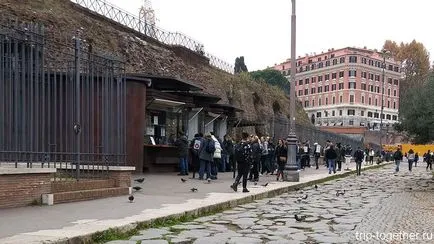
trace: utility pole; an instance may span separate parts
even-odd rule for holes
[[[287,157],[287,161],[285,167],[284,181],[299,182],[299,174],[296,160],[297,146],[297,137],[295,131],[295,123],[296,105],[295,107],[296,101],[295,83],[296,81],[296,0],[291,0],[292,2],[291,28],[291,56],[290,95],[290,131],[287,140],[288,152]]]
[[[382,142],[383,132],[382,134],[383,129],[381,128],[383,128],[384,104],[384,90],[385,76],[386,60],[386,56],[388,53],[388,51],[384,49],[382,51],[383,60],[382,71],[382,80],[381,103],[380,122],[380,154],[383,150],[383,146]]]

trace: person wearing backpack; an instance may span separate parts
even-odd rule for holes
[[[361,174],[361,166],[364,159],[364,152],[359,146],[358,149],[355,151],[354,156],[356,164],[356,172],[359,177]]]
[[[200,161],[199,156],[199,151],[202,140],[203,135],[202,133],[198,133],[197,135],[196,133],[190,144],[190,151],[192,166],[192,171],[193,175],[192,177],[194,180],[196,172],[199,170]]]
[[[399,172],[399,167],[401,160],[402,162],[403,156],[403,155],[400,148],[398,147],[394,154],[394,158],[396,167],[395,170],[396,173]]]
[[[252,167],[250,171],[249,180],[252,181],[258,182],[259,180],[259,173],[261,156],[262,154],[261,143],[257,135],[252,138],[251,146],[252,148]]]
[[[235,145],[234,150],[234,156],[237,163],[237,176],[234,183],[230,186],[236,193],[236,191],[242,177],[242,182],[243,192],[245,192],[246,193],[250,191],[247,189],[247,179],[250,168],[252,161],[252,149],[250,144],[248,140],[249,136],[249,134],[243,131],[242,135],[242,139],[239,143]]]
[[[211,164],[213,161],[213,157],[215,150],[215,146],[210,134],[209,133],[204,137],[206,138],[202,138],[200,147],[199,152],[200,165],[199,172],[199,180],[203,180],[204,178],[203,177],[206,172],[206,179],[211,179]]]
[[[214,133],[211,132],[211,138],[214,144],[214,148],[215,148],[213,155],[213,160],[211,164],[211,170],[212,178],[210,178],[214,180],[217,179],[218,172],[221,164],[222,154],[222,147],[220,141],[215,137]]]

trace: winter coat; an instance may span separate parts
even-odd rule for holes
[[[208,153],[205,149],[212,139],[201,138],[201,146],[199,150],[199,159],[211,162],[213,161],[213,153]]]
[[[188,140],[186,136],[182,136],[177,140],[175,142],[175,147],[176,145],[178,149],[178,153],[179,157],[186,157],[188,154],[189,145]]]
[[[222,155],[222,148],[221,144],[218,139],[214,136],[211,136],[212,140],[214,141],[216,150],[215,151],[213,155],[213,158],[221,159]]]
[[[278,145],[276,148],[275,153],[277,161],[278,162],[280,162],[279,158],[281,157],[285,157],[286,159],[287,155],[287,151],[288,153],[287,149],[288,150],[286,146],[282,146]]]
[[[337,156],[338,156],[336,152],[336,149],[334,148],[329,148],[328,150],[327,148],[326,157],[327,159],[332,160],[336,160]]]
[[[260,144],[258,142],[254,142],[252,145],[252,157],[255,162],[260,161],[260,158],[262,154],[262,150]]]
[[[268,155],[269,153],[268,146],[268,142],[266,141],[265,140],[262,144],[262,155]]]
[[[232,141],[233,140],[224,140],[223,143],[223,147],[227,155],[233,155],[234,153],[234,145]]]

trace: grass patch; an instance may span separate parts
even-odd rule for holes
[[[130,230],[114,229],[112,228],[108,230],[96,233],[91,236],[91,243],[103,243],[114,240],[124,240],[128,239],[132,236],[137,235],[142,230],[152,228],[156,228],[169,227],[187,222],[190,222],[197,218],[209,216],[217,214],[234,207],[229,203],[225,204],[220,204],[212,208],[205,208],[200,211],[185,212],[185,213],[178,215],[165,217],[137,223],[136,227]],[[276,191],[272,194],[280,195],[290,191],[307,187],[346,177],[357,172],[354,170],[336,175],[332,175],[323,179],[317,180],[288,187],[283,191]],[[253,197],[240,201],[238,205],[249,203],[259,199]],[[388,164],[382,164],[362,169],[362,171],[380,168],[385,166]],[[170,231],[177,233],[181,232],[182,230],[170,228]],[[308,228],[303,231],[313,231]],[[269,195],[265,197],[274,197]]]

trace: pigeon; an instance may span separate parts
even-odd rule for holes
[[[303,196],[302,199],[307,199],[308,197],[307,193],[306,195]]]
[[[143,183],[145,179],[146,178],[142,178],[138,179],[133,180],[139,183]]]
[[[298,203],[302,201],[302,198],[299,197],[297,200]]]
[[[188,180],[181,178],[181,181],[184,183]]]
[[[314,186],[317,191],[318,187],[315,183],[315,186]]]
[[[193,192],[195,192],[199,190],[196,188],[193,188],[189,189]]]
[[[141,190],[142,188],[138,186],[134,186],[133,189],[137,191]]]
[[[131,194],[128,198],[131,204],[134,200],[134,196],[132,195]]]
[[[258,184],[255,180],[254,185],[256,186]]]
[[[343,195],[345,194],[345,190],[343,191],[337,190],[336,195],[336,196]]]
[[[269,183],[268,182],[262,185],[263,187],[267,187]]]
[[[300,222],[305,220],[306,218],[306,216],[301,216],[299,217],[296,213],[294,216],[296,221]]]

